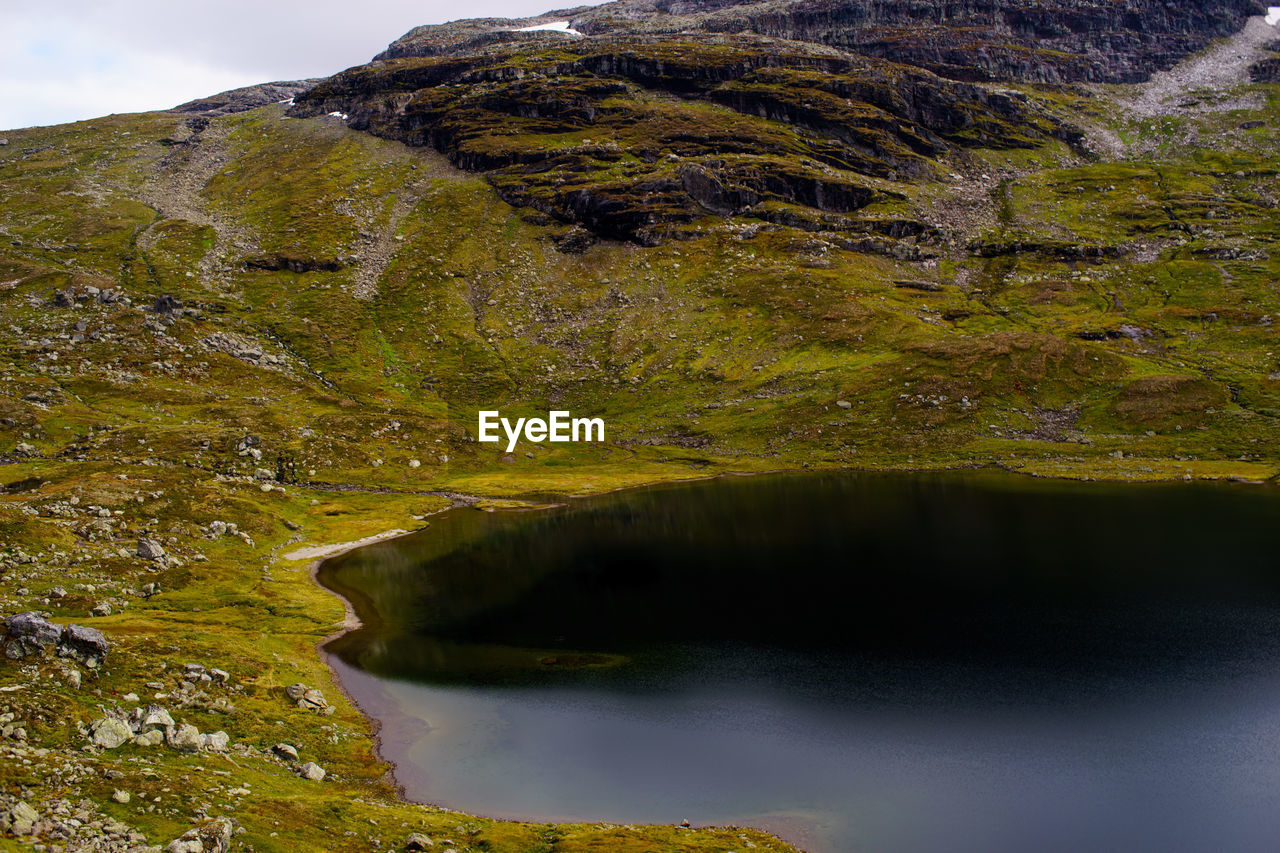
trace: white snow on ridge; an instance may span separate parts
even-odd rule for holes
[[[570,27],[570,21],[559,21],[519,28],[514,31],[521,32],[544,31],[556,31],[579,36],[585,35],[584,34]]]
[[[1273,26],[1280,25],[1280,6],[1273,6],[1268,8],[1268,12],[1265,18],[1266,23]]]
[[[336,117],[343,121],[347,121],[349,117],[348,114],[339,111],[335,111],[327,114],[327,116]]]

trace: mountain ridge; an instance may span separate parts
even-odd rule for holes
[[[652,2],[648,0],[616,0],[602,5],[570,9],[518,20],[486,19],[415,28],[375,57],[375,61],[415,56],[447,55],[501,42],[564,39],[560,33],[517,33],[518,28],[552,20],[567,20],[572,29],[588,37],[631,35],[671,35],[701,32],[728,35],[750,33],[812,43],[918,66],[955,79],[1049,83],[1092,82],[1139,82],[1219,38],[1239,31],[1247,18],[1267,11],[1261,0],[1213,0],[1191,4],[1162,0],[1123,0],[1119,2],[976,0],[940,4],[918,0],[719,0],[715,2]]]

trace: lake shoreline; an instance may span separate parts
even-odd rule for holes
[[[311,567],[313,580],[332,594],[337,595],[354,618],[347,619],[342,630],[328,637],[316,648],[328,668],[335,683],[370,722],[374,726],[377,755],[392,768],[390,775],[402,797],[411,802],[430,802],[433,798],[427,795],[410,796],[407,786],[401,780],[405,771],[389,752],[382,721],[371,712],[372,707],[358,699],[355,694],[365,692],[351,690],[344,682],[338,666],[324,647],[327,643],[354,630],[354,626],[364,625],[367,620],[361,617],[360,608],[335,588],[325,584],[321,577],[321,568],[327,557],[314,560]],[[1077,480],[1037,477],[1026,478],[1018,477],[1008,478],[1009,473],[1024,473],[1000,468],[973,469],[917,472],[891,472],[856,470],[833,471],[829,470],[768,472],[776,476],[792,474],[824,476],[847,475],[853,480],[863,479],[858,475],[869,475],[869,479],[877,479],[894,475],[922,475],[928,480],[943,483],[948,480],[959,482],[972,478],[975,483],[999,481],[1005,483],[1005,491],[1021,493],[1030,485],[1032,493],[1038,493],[1055,481],[1065,488],[1064,494],[1088,494],[1079,490],[1103,487],[1107,484],[1086,484]],[[747,480],[762,479],[753,472],[744,475],[724,473],[708,477],[689,478],[673,482],[662,482],[645,484],[573,497],[584,500],[627,491],[642,491],[656,487],[673,486],[691,486],[716,480],[742,479]],[[538,815],[534,822],[554,819],[546,816],[556,813],[552,811],[527,812],[502,806],[495,806],[497,812],[510,814],[531,813]],[[1174,481],[1146,482],[1153,488],[1173,488],[1168,494],[1178,494],[1183,489]],[[479,506],[474,508],[494,512],[516,509],[529,510],[531,507]],[[368,537],[366,544],[383,541],[391,538],[392,530],[375,537]],[[340,553],[347,553],[362,546],[355,543],[345,543]],[[779,830],[768,828],[768,819],[752,823],[757,827],[774,832]],[[1131,490],[1116,488],[1111,494],[1129,494]],[[397,712],[405,716],[406,721],[415,720],[414,715]],[[1239,495],[1244,492],[1236,492],[1234,487],[1223,484],[1232,493]],[[712,825],[724,825],[716,822],[714,816],[710,815]],[[636,822],[646,823],[651,821],[645,818],[638,818]],[[1199,486],[1213,486],[1208,482],[1200,481]],[[458,507],[441,508],[441,513]],[[465,806],[460,806],[467,813],[474,813]],[[779,834],[779,839],[788,840],[786,836]],[[367,673],[376,678],[375,670]],[[809,488],[807,484],[801,484],[802,489]],[[336,551],[328,557],[337,556]],[[344,666],[354,665],[344,662]]]

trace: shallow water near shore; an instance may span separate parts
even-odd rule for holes
[[[326,561],[318,577],[353,602],[367,625],[327,646],[344,685],[381,726],[382,748],[410,797],[485,815],[542,820],[759,825],[816,851],[1187,850],[1254,851],[1280,838],[1280,576],[1275,551],[1280,495],[1275,488],[1198,484],[1134,485],[1064,483],[990,474],[826,474],[733,478],[615,493],[542,512],[488,513],[465,509],[445,513],[423,533],[374,545]]]

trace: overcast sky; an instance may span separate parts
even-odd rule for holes
[[[584,5],[591,0],[471,0],[465,3],[438,0],[67,0],[0,0],[0,130],[67,122],[110,114],[164,108],[220,91],[265,81],[323,76],[366,61],[413,26],[462,18],[531,16],[559,7]]]

